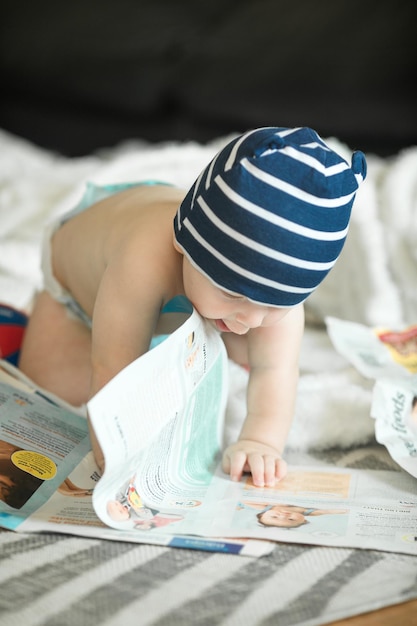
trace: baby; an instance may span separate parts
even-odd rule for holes
[[[299,350],[304,328],[303,301],[314,291],[335,263],[344,245],[355,194],[367,171],[363,153],[354,152],[351,166],[323,142],[316,132],[308,128],[267,128],[254,129],[229,142],[204,170],[188,192],[156,181],[104,187],[89,186],[79,205],[49,229],[43,254],[44,290],[38,295],[25,336],[19,366],[33,380],[74,405],[84,403],[124,367],[148,350],[165,306],[176,296],[185,295],[199,313],[221,332],[230,357],[248,368],[247,415],[237,441],[223,452],[223,470],[236,480],[249,471],[256,486],[272,485],[286,474],[286,465],[282,455],[293,415],[297,384]],[[93,447],[98,463],[102,464],[99,448],[92,432]]]

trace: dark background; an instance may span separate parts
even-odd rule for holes
[[[417,111],[415,93],[417,58],[417,3],[413,0],[347,0],[145,0],[43,0],[2,0],[0,11],[0,127],[47,148],[75,157],[132,138],[156,141],[193,139],[201,143],[224,134],[262,125],[309,125],[324,137],[335,136],[353,147],[386,156],[417,142]]]

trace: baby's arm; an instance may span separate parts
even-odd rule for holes
[[[243,471],[251,471],[255,486],[271,486],[286,474],[286,462],[281,458],[293,417],[298,377],[298,363],[300,347],[304,326],[304,312],[302,306],[297,306],[289,312],[277,325],[258,328],[250,331],[248,338],[249,342],[249,357],[250,373],[247,397],[247,415],[237,442],[226,449],[223,456],[223,469],[234,480],[240,480]]]
[[[91,358],[92,370],[90,390],[90,398],[96,393],[120,371],[149,349],[149,345],[161,306],[155,283],[151,282],[154,277],[150,270],[145,276],[133,261],[129,264],[129,258],[124,258],[109,264],[104,273],[98,292],[94,309],[92,329],[92,349]],[[102,471],[104,467],[104,458],[93,429],[89,423],[93,451],[97,463]]]
[[[142,266],[138,263],[136,251],[125,250],[119,258],[112,259],[103,274],[94,306],[92,330],[92,365],[91,396],[101,389],[107,382],[126,366],[148,350],[151,338],[158,318],[161,300],[153,270],[144,271]],[[144,268],[148,265],[143,263]]]

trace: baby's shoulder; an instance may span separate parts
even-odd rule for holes
[[[145,289],[151,288],[164,294],[170,293],[172,286],[178,284],[182,279],[182,257],[176,250],[174,246],[173,219],[176,211],[157,206],[152,210],[146,209],[133,218],[125,221],[121,230],[110,247],[110,256],[124,276],[127,281],[131,280],[132,284],[143,283]]]
[[[116,195],[93,207],[91,213],[91,225],[97,227],[95,231],[99,237],[100,231],[103,235],[103,244],[109,246],[109,250],[121,254],[130,253],[132,249],[139,255],[156,255],[172,241],[173,221],[181,200],[181,193],[174,188],[166,188],[155,186],[133,188]]]

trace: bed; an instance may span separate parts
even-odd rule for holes
[[[29,535],[0,531],[0,621],[3,626],[25,623],[29,626],[149,624],[213,624],[249,626],[256,624],[314,626],[394,605],[402,605],[401,623],[410,623],[417,604],[402,604],[417,599],[417,563],[415,557],[398,553],[278,543],[271,554],[258,558],[148,545],[139,545],[54,534]],[[333,348],[324,325],[325,314],[373,325],[382,322],[394,327],[417,319],[414,270],[416,229],[417,147],[410,147],[388,158],[368,154],[368,178],[358,194],[348,240],[338,265],[311,299],[307,309],[307,324],[301,358],[301,377],[294,424],[289,438],[287,456],[290,463],[401,471],[384,447],[376,443],[370,409],[373,382],[364,378]],[[44,223],[73,204],[88,179],[100,182],[156,177],[181,186],[189,186],[203,166],[227,139],[222,136],[208,143],[188,142],[151,143],[132,141],[82,157],[66,157],[0,130],[0,301],[28,312],[41,281],[39,266],[39,244]],[[230,387],[225,434],[232,437],[243,415],[246,372],[230,363]],[[350,149],[338,139],[327,139],[342,154]]]

